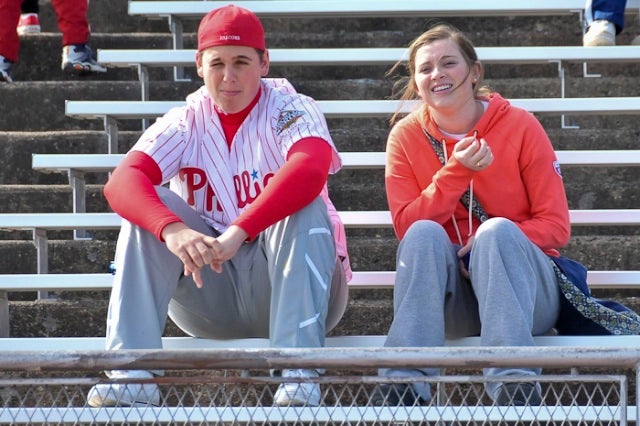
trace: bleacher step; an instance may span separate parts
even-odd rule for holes
[[[108,302],[106,293],[83,293],[85,297],[77,300],[62,299],[47,301],[14,301],[10,303],[11,327],[11,337],[27,337],[48,336],[52,337],[79,336],[104,336]],[[390,298],[381,300],[360,298],[349,303],[343,319],[332,333],[337,335],[368,334],[384,334],[388,328],[392,314],[392,303]],[[164,333],[168,336],[184,336],[185,334],[170,321]]]

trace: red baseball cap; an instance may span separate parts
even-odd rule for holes
[[[229,5],[215,9],[208,13],[201,21],[198,30],[198,52],[213,46],[226,45],[235,45],[251,47],[266,51],[264,30],[260,21],[254,13],[244,8],[229,4]]]

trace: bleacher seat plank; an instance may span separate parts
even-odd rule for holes
[[[122,220],[116,213],[1,213],[0,218],[0,229],[9,230],[29,230],[33,229],[54,230],[87,229],[119,229]],[[640,209],[588,209],[584,210],[570,210],[570,216],[571,224],[575,226],[600,226],[607,225],[636,226],[640,221]],[[345,227],[351,228],[388,227],[392,225],[390,211],[338,211]]]
[[[109,273],[80,273],[58,274],[4,274],[0,275],[0,291],[17,292],[46,291],[103,291],[110,290],[112,286],[113,275]]]
[[[640,271],[627,270],[623,271],[600,271],[590,270],[587,274],[587,282],[590,289],[636,289],[640,287]],[[354,271],[352,280],[348,283],[350,288],[359,289],[392,288],[395,280],[395,271]],[[1,275],[0,277],[0,288],[2,284]]]
[[[97,229],[119,229],[122,219],[114,213],[4,213],[0,215],[0,229],[9,230],[30,230],[34,229],[51,230]]]
[[[520,107],[533,113],[552,114],[596,114],[600,115],[625,114],[640,114],[640,97],[597,97],[595,98],[532,98],[510,99],[511,104]],[[172,108],[184,106],[186,101],[86,101],[66,100],[65,105],[65,114],[71,117],[83,119],[92,119],[110,117],[116,119],[138,119],[159,117],[167,112]],[[399,108],[402,113],[412,112],[422,101],[412,101],[402,102],[398,100],[317,100],[318,106],[327,118],[375,118],[386,117],[396,112]]]
[[[10,342],[2,352],[51,351],[103,351],[105,347],[105,337],[17,337],[16,338],[0,339],[0,342]],[[631,348],[640,348],[640,336],[617,336],[613,335],[601,336],[567,336],[547,335],[534,337],[535,342],[538,347],[574,347],[591,348],[595,347],[610,348],[626,347]],[[242,349],[246,348],[265,349],[270,347],[268,339],[260,338],[233,339],[221,340],[187,337],[162,337],[163,348],[170,350],[187,350]],[[326,338],[325,346],[330,348],[337,347],[368,348],[383,347],[385,335],[354,335],[352,336],[330,336]],[[476,347],[481,346],[479,336],[452,339],[447,339],[445,345],[452,347]],[[48,343],[43,346],[43,340]]]
[[[271,0],[269,1],[237,1],[233,3],[251,10],[261,17],[297,18],[312,17],[316,18],[329,17],[393,17],[426,16],[430,17],[455,16],[459,17],[510,16],[547,16],[570,15],[582,12],[584,8],[584,0],[493,0],[487,3],[475,0],[457,0],[453,2],[446,2],[431,0],[405,0],[401,2],[361,0],[327,0],[319,1]],[[223,1],[129,1],[128,14],[134,16],[144,16],[148,18],[179,17],[186,19],[198,19],[213,9],[229,4]],[[627,9],[635,9],[640,7],[640,0],[627,0]]]
[[[569,210],[570,216],[571,224],[575,226],[603,226],[607,225],[636,226],[640,223],[640,210],[636,209],[589,209],[587,210]],[[391,227],[391,215],[389,211],[340,211],[339,214],[345,226],[345,227],[364,228]]]
[[[109,273],[73,273],[69,274],[0,274],[0,291],[17,292],[44,291],[107,291],[111,289],[113,280],[113,275]],[[640,289],[640,271],[589,271],[587,275],[587,283],[591,289]],[[348,286],[353,289],[389,289],[393,288],[395,277],[395,271],[353,271],[353,277]]]
[[[122,160],[125,154],[32,154],[32,169],[48,173],[59,173],[74,170],[84,172],[111,172]],[[566,166],[609,166],[613,167],[636,166],[640,165],[640,150],[557,150],[556,154],[561,165]],[[344,169],[362,169],[381,168],[385,166],[386,156],[385,152],[340,152]]]
[[[86,172],[107,172],[111,171],[121,162],[125,155],[123,154],[32,154],[32,168],[41,172],[49,173],[64,172],[71,170],[76,170]]]
[[[486,64],[534,64],[564,62],[613,62],[628,63],[640,61],[640,46],[611,46],[606,48],[574,46],[505,46],[503,47],[476,47],[479,60]],[[269,57],[272,65],[293,66],[348,65],[352,66],[373,65],[391,65],[401,60],[406,61],[408,54],[406,48],[314,48],[312,49],[269,49]],[[112,67],[127,67],[140,65],[152,67],[169,66],[194,66],[196,49],[97,49],[99,63]]]

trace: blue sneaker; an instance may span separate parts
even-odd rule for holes
[[[0,83],[4,82],[8,82],[9,83],[13,81],[11,77],[11,70],[13,63],[7,59],[0,55]]]
[[[64,46],[62,52],[62,70],[65,72],[77,75],[86,75],[94,73],[103,73],[107,71],[107,68],[99,64],[96,60],[95,56],[88,44],[80,44],[76,45],[72,45]]]

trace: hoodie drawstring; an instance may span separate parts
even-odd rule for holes
[[[461,234],[455,216],[455,212],[451,217],[459,242],[459,243],[462,247],[463,243],[463,242]],[[442,138],[442,144],[444,160],[445,164],[448,162],[448,157],[446,144],[446,140]]]
[[[467,237],[471,237],[473,234],[473,215],[472,211],[474,198],[473,195],[473,179],[471,179],[469,187],[470,195],[470,199],[468,209],[468,233]],[[452,220],[460,245],[463,245],[463,241],[460,230],[455,217],[455,214],[452,214]],[[448,157],[446,144],[446,140],[442,138],[442,142],[443,153],[445,164],[448,160]],[[477,131],[475,131],[473,136],[477,136]]]

